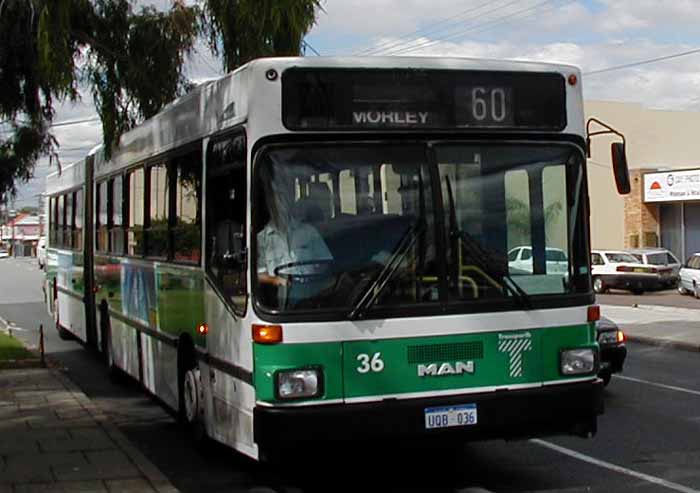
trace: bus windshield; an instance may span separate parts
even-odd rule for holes
[[[255,167],[254,257],[256,302],[264,311],[279,312],[334,311],[354,319],[374,309],[399,309],[402,316],[408,308],[466,304],[489,310],[489,302],[527,308],[531,299],[588,291],[585,248],[584,225],[579,218],[582,157],[579,149],[569,145],[486,144],[413,142],[392,144],[342,143],[268,146],[261,151]]]

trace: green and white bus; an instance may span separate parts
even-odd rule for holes
[[[47,179],[47,214],[50,226],[45,293],[59,333],[103,352],[110,369],[127,373],[180,415],[192,429],[256,459],[284,447],[324,440],[417,438],[449,441],[568,434],[592,436],[602,406],[595,327],[598,312],[591,287],[586,153],[588,148],[579,70],[571,66],[486,60],[394,57],[390,58],[276,58],[256,60],[218,80],[203,84],[124,136],[107,160],[101,147]],[[613,144],[613,156],[623,183],[626,169],[623,144]]]

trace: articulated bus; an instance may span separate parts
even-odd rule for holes
[[[590,134],[584,122],[580,72],[572,66],[487,60],[395,57],[391,58],[275,58],[256,60],[222,78],[199,86],[123,137],[107,159],[102,147],[47,179],[47,215],[50,227],[45,293],[60,336],[76,338],[103,354],[110,370],[127,373],[174,411],[198,436],[214,439],[258,460],[288,447],[325,440],[423,439],[441,442],[567,434],[593,436],[602,405],[594,322],[599,317],[591,285],[586,157]],[[624,144],[615,144],[613,158],[620,191],[625,192]]]

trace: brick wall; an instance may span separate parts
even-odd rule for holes
[[[624,233],[625,231],[624,244],[625,248],[653,247],[659,245],[659,240],[658,236],[659,228],[659,209],[657,204],[645,204],[643,201],[644,192],[643,187],[643,174],[648,172],[657,171],[654,169],[635,169],[630,171],[631,191],[624,199]]]

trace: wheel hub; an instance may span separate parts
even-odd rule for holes
[[[185,375],[183,389],[184,404],[187,421],[191,423],[197,419],[199,415],[201,407],[201,397],[199,379],[199,369],[188,370]]]

